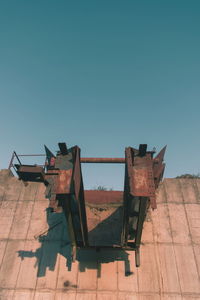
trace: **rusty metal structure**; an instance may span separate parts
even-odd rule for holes
[[[119,244],[112,244],[106,247],[115,249],[134,250],[136,266],[139,267],[140,263],[140,256],[139,252],[140,248],[143,225],[147,212],[149,208],[156,209],[156,190],[163,176],[165,165],[163,161],[166,148],[166,146],[154,157],[155,151],[147,151],[147,144],[139,144],[139,150],[131,147],[125,148],[125,158],[81,158],[80,153],[80,148],[76,146],[70,148],[64,143],[58,143],[59,150],[55,156],[45,145],[45,161],[44,165],[26,165],[21,163],[21,157],[26,155],[18,155],[14,151],[12,156],[9,168],[14,168],[20,180],[27,181],[43,182],[46,187],[46,196],[49,200],[49,206],[53,211],[58,213],[62,210],[65,214],[72,252],[71,253],[74,261],[76,257],[76,250],[80,248],[94,248],[98,249],[106,246],[98,245],[91,245],[88,238],[88,228],[86,210],[86,201],[93,201],[99,204],[115,201],[120,202],[123,210],[121,225],[121,235]],[[119,163],[125,165],[124,191],[116,191],[84,190],[81,167],[81,163]],[[17,163],[13,162],[17,159]]]

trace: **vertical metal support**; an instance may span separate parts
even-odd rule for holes
[[[76,258],[76,250],[77,246],[75,233],[73,221],[71,210],[70,195],[65,195],[64,199],[62,199],[62,207],[66,218],[68,234],[69,234],[71,245],[71,253],[72,261],[74,262]]]
[[[14,154],[20,165],[21,165],[21,162],[18,156],[14,150]]]
[[[147,144],[141,144],[138,151],[130,147],[125,149],[125,174],[124,197],[124,205],[123,226],[121,243],[122,247],[127,245],[130,240],[134,240],[135,254],[135,259],[136,267],[139,267],[140,263],[140,248],[143,226],[144,221],[146,216],[148,206],[150,198],[154,195],[153,184],[153,172],[150,173],[153,163],[151,153],[147,152]]]
[[[15,154],[15,151],[13,151],[11,159],[9,165],[8,169],[12,169],[10,168],[13,167],[13,162]]]
[[[140,267],[140,249],[138,248],[136,248],[135,253],[135,263],[136,267]]]
[[[147,148],[147,144],[140,144],[139,147],[139,156],[143,157],[144,156],[146,155]]]
[[[62,155],[67,155],[68,153],[68,151],[66,143],[58,143],[59,148]]]
[[[129,210],[131,198],[130,193],[130,182],[131,170],[133,163],[133,154],[130,147],[125,149],[125,172],[124,191],[123,210],[123,223],[122,227],[121,244],[122,247],[126,245],[128,241],[129,225]]]
[[[74,165],[73,182],[74,180],[74,200],[78,209],[77,218],[79,219],[81,231],[81,236],[82,242],[81,240],[82,245],[80,246],[88,246],[88,232],[87,223],[86,212],[84,196],[84,192],[82,176],[81,168],[80,155],[80,148],[76,145],[73,149]]]
[[[135,244],[136,248],[135,255],[135,261],[136,267],[139,267],[140,265],[140,247],[142,234],[143,226],[144,221],[146,216],[149,199],[146,197],[139,197],[140,203],[139,208],[139,212],[137,226],[136,234],[135,239]]]
[[[138,247],[140,246],[142,233],[143,225],[146,215],[147,210],[148,202],[149,201],[147,197],[139,197],[140,200],[139,211],[137,226],[137,229],[135,239],[135,243],[136,247]]]
[[[13,167],[16,172],[16,169],[14,165],[13,164],[14,159],[16,158],[18,161],[20,165],[22,165],[20,160],[18,156],[14,150],[9,164],[8,170],[9,169],[11,169]]]

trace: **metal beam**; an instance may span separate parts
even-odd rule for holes
[[[80,159],[81,163],[115,163],[124,164],[125,162],[125,158],[100,158],[83,157]]]

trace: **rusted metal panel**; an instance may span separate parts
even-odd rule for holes
[[[57,156],[55,160],[55,169],[65,170],[72,169],[73,167],[73,160],[72,153],[69,153],[65,155],[60,154],[58,155]]]
[[[69,194],[71,190],[72,173],[72,169],[68,169],[70,170],[60,170],[58,171],[58,175],[56,179],[56,194]]]
[[[151,206],[154,210],[156,207],[156,203],[155,190],[160,180],[160,177],[157,183],[154,178],[153,161],[152,157],[153,151],[151,151],[147,152],[145,148],[146,147],[140,148],[144,150],[145,151],[134,151],[136,150],[130,147],[126,149],[126,157],[128,174],[129,182],[129,187],[131,195],[137,197],[149,197],[151,205]]]
[[[47,187],[46,191],[46,195],[49,195],[50,198],[51,194],[56,194],[56,187],[57,177],[59,174],[59,170],[48,170],[46,174],[45,175],[45,179]]]
[[[70,194],[71,190],[71,186],[72,176],[73,170],[71,169],[67,170],[48,170],[46,176],[45,174],[45,179],[47,183],[46,193],[46,197],[49,198],[50,202],[50,205],[48,205],[54,209],[55,210],[56,209],[58,205],[58,201],[56,197],[56,195]]]
[[[134,165],[132,168],[131,181],[132,179],[131,189],[131,193],[133,196],[137,196],[150,197],[155,195],[155,190],[154,179],[153,175],[152,162],[151,158],[149,154],[148,153],[146,157],[136,157],[134,160]]]
[[[131,194],[134,196],[149,196],[149,187],[148,170],[145,168],[140,168],[142,169],[137,168],[133,168],[132,173],[132,185]]]

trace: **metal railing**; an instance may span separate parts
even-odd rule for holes
[[[23,165],[22,161],[21,163],[21,158],[24,157],[45,157],[45,161],[44,164],[37,164],[37,166],[45,167],[47,164],[47,158],[45,154],[17,154],[16,151],[13,151],[11,159],[9,165],[8,169],[13,169],[17,174],[17,169],[15,165],[15,161],[16,161],[20,164],[18,165]],[[125,163],[125,158],[108,158],[104,157],[104,158],[97,157],[93,158],[89,157],[82,157],[80,160],[81,163],[100,163],[123,164]]]
[[[17,169],[15,165],[15,161],[16,161],[20,164],[18,165],[22,165],[22,161],[19,159],[22,157],[45,157],[45,161],[44,164],[40,165],[42,164],[37,164],[37,166],[44,167],[46,166],[46,155],[44,154],[18,154],[14,151],[13,151],[11,159],[9,165],[8,169],[10,170],[13,169],[16,173],[17,171]]]

